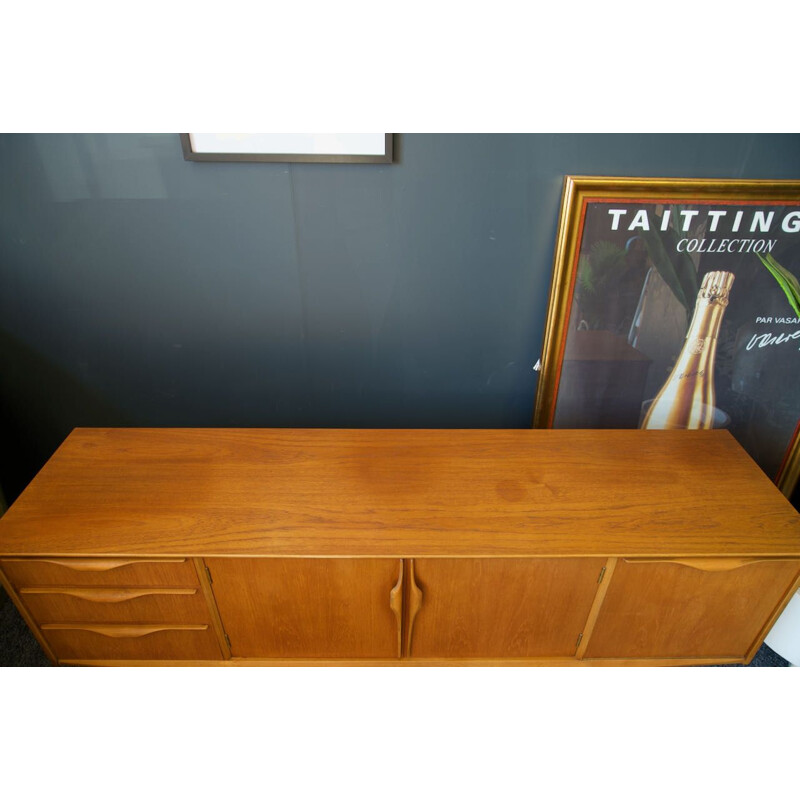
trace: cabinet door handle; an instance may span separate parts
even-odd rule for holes
[[[137,638],[158,632],[175,631],[203,631],[208,629],[208,625],[196,624],[174,625],[98,625],[55,623],[48,623],[40,626],[42,630],[54,630],[91,632],[111,638]]]
[[[729,571],[752,564],[779,561],[788,561],[797,559],[778,559],[723,557],[712,557],[664,559],[641,557],[643,558],[627,558],[623,559],[626,563],[637,564],[665,564],[672,563],[707,572],[720,572]]]
[[[11,558],[4,561],[27,561],[32,560],[56,565],[82,572],[98,572],[110,570],[125,566],[146,563],[184,563],[186,558],[170,559],[116,559],[94,558],[80,558],[58,559],[51,558],[29,559],[23,559]]]
[[[120,589],[116,588],[74,587],[23,587],[18,591],[24,595],[67,595],[91,602],[102,603],[119,603],[147,596],[176,595],[195,595],[198,590],[186,588],[159,588],[153,589],[143,588],[139,589],[135,588]]]
[[[408,623],[407,646],[407,656],[411,655],[413,628],[415,619],[422,605],[423,597],[423,591],[416,582],[414,564],[414,559],[409,560],[409,602]]]
[[[397,628],[397,646],[398,650],[397,655],[399,659],[402,655],[402,598],[403,590],[404,562],[400,560],[400,567],[398,580],[390,592],[389,605],[396,618]]]

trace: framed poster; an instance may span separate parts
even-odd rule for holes
[[[180,137],[185,160],[205,162],[287,162],[368,164],[373,163],[391,164],[393,158],[393,134],[347,133],[342,134],[310,133],[181,133]]]
[[[788,497],[800,475],[798,428],[800,417],[800,252],[800,181],[755,181],[581,177],[569,176],[565,179],[533,427],[580,428],[727,428]]]

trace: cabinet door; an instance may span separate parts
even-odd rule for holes
[[[224,628],[230,639],[232,657],[291,658],[395,658],[399,656],[402,561],[398,559],[294,558],[205,558],[212,580],[212,586]]]
[[[791,561],[748,561],[740,559],[690,559],[672,562],[620,560],[616,567],[584,657],[663,658],[744,658],[796,578],[800,563]]]
[[[594,558],[459,558],[413,559],[409,598],[409,656],[424,658],[477,657],[496,658],[573,656],[597,591],[599,574],[607,560]]]

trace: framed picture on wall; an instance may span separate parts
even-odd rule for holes
[[[800,182],[623,178],[566,176],[564,187],[533,427],[576,428],[727,428],[788,497],[800,475],[798,424],[800,420],[800,196]]]
[[[383,133],[181,133],[180,137],[185,160],[207,162],[290,162],[356,164],[387,164],[393,162],[393,134]]]

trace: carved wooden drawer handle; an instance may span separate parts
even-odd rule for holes
[[[624,558],[625,563],[638,564],[676,564],[707,572],[720,572],[729,571],[753,564],[783,561],[790,561],[798,559],[780,559],[748,558],[703,557],[699,558],[658,559],[654,558]]]
[[[414,565],[414,561],[412,558],[409,563],[409,607],[408,622],[407,645],[407,656],[411,655],[413,628],[415,619],[422,605],[423,597],[422,589],[416,584]]]
[[[56,623],[41,624],[41,630],[54,630],[91,632],[111,638],[137,638],[158,632],[179,631],[203,631],[208,629],[208,625],[190,624],[180,625],[99,625]]]
[[[390,592],[389,606],[396,618],[397,626],[397,644],[398,650],[397,655],[399,659],[402,655],[402,598],[403,590],[404,562],[400,560],[400,565],[399,576],[397,582]]]
[[[176,595],[196,595],[197,589],[186,588],[166,589],[129,588],[123,589],[102,587],[98,588],[90,587],[24,587],[19,590],[20,594],[31,595],[67,595],[91,602],[102,603],[119,603],[147,596]]]
[[[112,570],[120,567],[145,563],[184,563],[186,558],[172,559],[152,559],[148,560],[124,559],[83,558],[56,559],[52,558],[40,558],[33,561],[52,564],[83,572],[98,572]],[[23,559],[4,559],[8,561],[22,561]],[[26,562],[31,559],[24,559]]]

